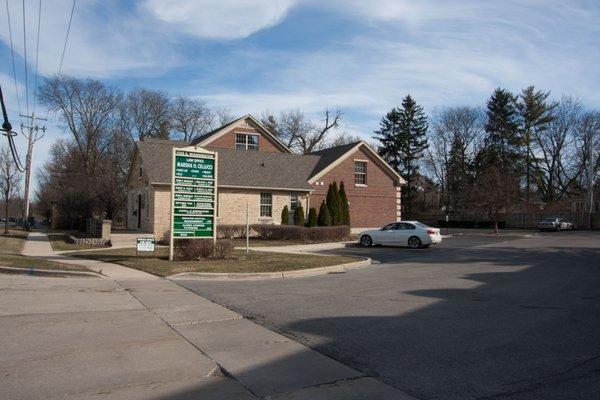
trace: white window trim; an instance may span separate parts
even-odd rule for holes
[[[254,133],[234,132],[235,136],[235,147],[238,151],[242,149],[238,149],[238,145],[242,146],[242,145],[246,147],[242,150],[259,150],[260,135],[256,133]],[[255,136],[257,140],[256,141],[256,149],[250,149],[249,146],[249,140],[248,140],[250,136]],[[246,137],[245,138],[245,143],[238,143],[238,135]]]
[[[272,219],[273,217],[273,194],[268,192],[261,192],[259,195],[259,219],[265,220],[268,219]],[[262,201],[262,194],[266,194],[270,195],[270,204],[263,204]],[[263,216],[262,213],[262,207],[265,206],[269,206],[270,208],[270,216]]]
[[[368,168],[366,163],[369,161],[367,161],[358,159],[354,159],[354,186],[357,187],[368,187],[368,180],[367,178],[368,174]],[[356,163],[359,162],[364,162],[365,164],[365,172],[357,172],[356,169]],[[359,183],[356,183],[356,180],[357,174],[364,175],[364,181],[367,182],[367,183],[363,184]]]

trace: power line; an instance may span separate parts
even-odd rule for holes
[[[37,38],[36,53],[35,70],[34,91],[33,100],[33,104],[32,113],[35,113],[36,101],[37,93],[38,71],[39,51],[40,35],[41,19],[42,5],[41,0],[39,0],[38,7],[38,17]]]
[[[64,44],[58,71],[57,77],[60,77],[64,60],[67,45],[71,28],[72,21],[75,7],[76,3],[76,0],[73,0],[72,6],[70,14],[68,26]]]
[[[21,114],[20,97],[19,93],[17,80],[16,75],[16,68],[15,63],[14,50],[12,36],[12,31],[10,15],[10,11],[8,1],[9,0],[5,0],[7,12],[7,16],[9,32],[9,39],[11,51],[12,64],[13,70],[13,77],[18,107],[19,114]]]
[[[24,60],[25,82],[25,87],[26,107],[26,111],[29,115],[29,103],[28,80],[28,74],[27,55],[27,51],[26,28],[25,5],[25,0],[22,0],[22,6],[23,28],[23,32],[24,54]]]

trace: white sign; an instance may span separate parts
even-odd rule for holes
[[[145,238],[141,237],[143,238],[137,238],[136,245],[136,251],[141,252],[146,251],[150,252],[154,252],[155,250],[155,239],[153,238]]]

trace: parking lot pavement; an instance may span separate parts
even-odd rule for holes
[[[413,250],[401,248],[347,248],[340,251],[346,254],[366,255],[382,263],[364,270],[302,279],[247,282],[185,281],[183,285],[260,323],[421,399],[586,399],[600,397],[600,232],[562,232],[514,236],[490,237],[457,236],[446,240],[440,245],[426,250]]]

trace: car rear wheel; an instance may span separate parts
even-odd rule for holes
[[[360,242],[361,246],[366,247],[368,247],[372,245],[373,243],[371,236],[365,235],[361,237]]]
[[[422,247],[422,243],[420,239],[416,236],[415,236],[408,238],[408,245],[409,247],[414,249]]]

